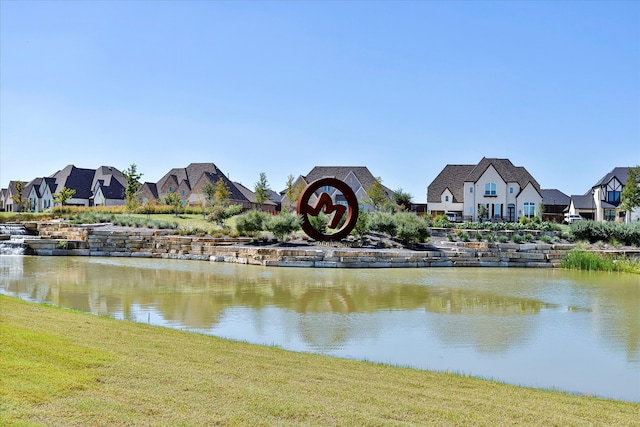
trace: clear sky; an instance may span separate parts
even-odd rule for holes
[[[50,175],[70,164],[87,169],[107,165],[124,170],[135,162],[145,181],[156,182],[173,167],[184,167],[193,162],[213,162],[232,179],[252,189],[263,171],[273,190],[283,190],[288,176],[306,175],[314,166],[365,166],[389,188],[410,193],[416,203],[426,203],[426,188],[446,164],[476,164],[483,157],[501,157],[527,169],[544,188],[557,188],[569,195],[584,193],[613,167],[640,165],[640,1],[190,1],[0,1],[0,184]]]

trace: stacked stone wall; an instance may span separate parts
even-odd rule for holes
[[[341,268],[463,267],[559,267],[561,259],[575,246],[566,244],[461,242],[453,243],[425,251],[386,249],[335,248],[327,246],[311,246],[297,247],[275,246],[264,247],[248,245],[249,240],[170,235],[166,230],[137,229],[115,230],[97,226],[72,225],[60,222],[39,224],[40,239],[26,240],[31,253],[39,255],[109,256],[201,260],[270,266]]]

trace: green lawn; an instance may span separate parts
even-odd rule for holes
[[[399,426],[420,425],[455,426],[484,425],[488,426],[513,425],[564,426],[585,425],[640,426],[640,405],[549,391],[522,388],[450,374],[429,372],[300,353],[230,341],[208,336],[91,315],[26,302],[0,295],[0,425],[166,425]]]

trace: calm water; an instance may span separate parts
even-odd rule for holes
[[[290,349],[433,370],[458,372],[520,385],[549,388],[640,402],[640,275],[574,272],[542,269],[455,268],[342,270],[262,267],[194,261],[118,258],[0,256],[0,293],[124,319],[184,329],[228,338]]]

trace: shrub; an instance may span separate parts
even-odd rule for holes
[[[450,233],[448,233],[447,236],[447,240],[451,242],[455,241],[455,237],[454,234]]]
[[[532,234],[530,233],[528,233],[524,235],[524,240],[528,242],[534,241],[533,240],[534,238]]]
[[[254,209],[244,214],[240,215],[236,218],[236,231],[241,235],[245,235],[253,237],[257,235],[260,232],[264,230],[264,222],[270,217],[267,213],[260,211]]]
[[[377,232],[384,233],[390,236],[395,236],[397,227],[392,214],[385,212],[376,212],[371,215],[370,223],[370,227],[371,231]]]
[[[513,243],[519,244],[522,243],[523,239],[523,236],[519,234],[513,234],[511,239]]]
[[[505,243],[509,240],[508,239],[505,235],[500,235],[499,237],[498,235],[497,241],[500,243]]]
[[[474,234],[476,235],[474,236],[476,241],[482,241],[483,239],[482,234],[478,232]]]
[[[268,231],[272,232],[276,239],[283,241],[292,233],[300,228],[301,224],[301,216],[284,212],[277,216],[268,218],[264,223],[264,228]]]
[[[552,239],[550,236],[546,235],[542,235],[539,240],[545,243],[549,243],[553,240]]]
[[[317,231],[323,234],[327,233],[328,224],[329,222],[329,218],[324,212],[320,212],[318,216],[312,216],[308,217],[311,226]]]
[[[433,227],[442,228],[451,228],[452,225],[447,216],[443,214],[434,217],[432,222],[433,226]]]
[[[495,239],[495,235],[492,233],[490,233],[486,235],[485,240],[490,243],[491,241],[492,243]]]
[[[462,231],[458,233],[458,238],[461,240],[465,242],[468,242],[469,240],[469,236],[467,232],[463,231]]]
[[[393,215],[396,230],[395,237],[406,243],[420,243],[424,242],[429,238],[430,234],[427,222],[420,217],[412,213],[401,212]]]
[[[351,233],[358,237],[362,238],[369,233],[370,229],[370,214],[365,211],[361,211],[358,216],[355,227]]]

